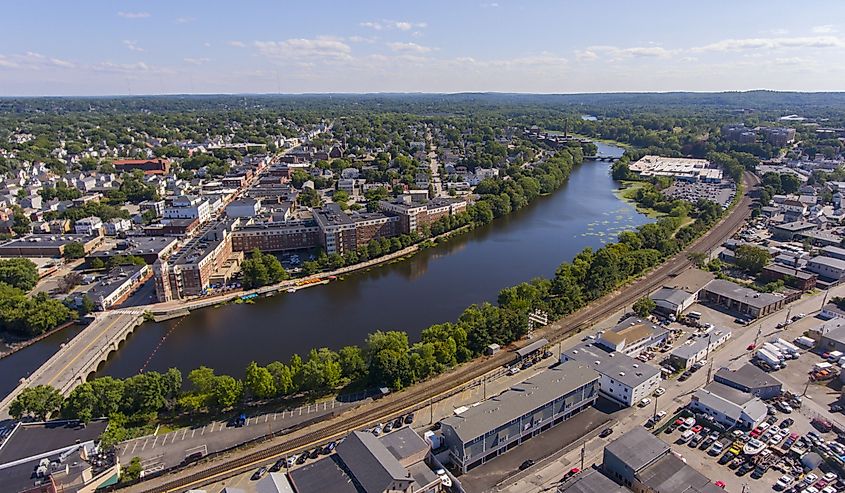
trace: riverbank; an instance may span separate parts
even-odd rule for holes
[[[11,355],[27,347],[53,335],[69,327],[77,324],[77,320],[72,320],[47,331],[40,335],[32,338],[13,342],[3,341],[3,344],[10,349],[0,352],[0,359]]]
[[[621,200],[634,206],[638,212],[654,219],[658,219],[667,215],[654,209],[642,206],[636,199],[637,192],[645,186],[649,184],[648,182],[631,180],[623,180],[619,182],[622,186],[617,189],[614,193]]]

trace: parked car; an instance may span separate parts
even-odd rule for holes
[[[414,420],[414,413],[408,413],[404,418],[404,424],[412,424]]]
[[[282,458],[278,460],[269,468],[269,472],[277,472],[279,471],[286,466],[287,462],[287,458]]]
[[[535,461],[531,459],[527,459],[520,464],[519,469],[520,470],[524,470],[529,468],[535,465]]]
[[[267,467],[263,466],[262,467],[255,471],[251,477],[251,480],[255,481],[261,479],[267,471]]]
[[[659,397],[665,393],[665,388],[659,387],[654,391],[653,395],[656,397]]]
[[[716,441],[710,448],[707,453],[712,456],[716,456],[720,454],[721,454],[724,449],[724,444],[720,441]]]
[[[611,428],[606,428],[600,432],[599,437],[601,438],[605,438],[609,436],[613,433],[613,429]]]

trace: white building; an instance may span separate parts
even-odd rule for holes
[[[688,340],[683,344],[676,348],[670,353],[669,360],[677,369],[686,369],[698,362],[706,359],[710,354],[728,341],[732,336],[732,331],[721,329],[710,329],[710,332],[695,339]]]
[[[105,223],[105,235],[115,236],[123,232],[127,232],[132,228],[132,224],[130,220],[122,218],[115,218]]]
[[[259,200],[252,198],[246,198],[244,199],[236,200],[230,203],[226,207],[226,215],[229,217],[233,217],[250,218],[258,215],[261,208],[261,203]]]
[[[836,280],[842,279],[845,275],[845,260],[823,256],[818,256],[809,260],[806,269],[822,278]]]
[[[661,372],[655,367],[639,361],[619,352],[608,351],[599,346],[589,343],[583,343],[562,352],[561,357],[562,362],[574,360],[583,363],[600,374],[599,384],[600,392],[608,398],[626,406],[631,406],[650,395],[659,387],[661,380]]]
[[[98,217],[94,216],[91,216],[77,220],[74,225],[75,233],[90,236],[97,236],[102,235],[103,229],[103,221]]]
[[[208,222],[211,216],[211,209],[207,199],[194,196],[180,196],[173,199],[171,206],[165,208],[162,216],[166,219],[199,219],[200,223]]]
[[[668,338],[669,333],[668,329],[658,326],[640,318],[633,316],[627,318],[614,327],[603,332],[595,343],[610,351],[621,352],[632,357],[636,357],[644,350],[649,347],[661,344]]]
[[[718,382],[712,382],[703,388],[696,390],[692,397],[689,406],[691,410],[704,413],[712,417],[726,428],[737,427],[745,429],[753,429],[767,417],[767,406],[762,400],[752,395],[733,388]]]

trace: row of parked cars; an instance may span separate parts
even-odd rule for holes
[[[252,476],[251,480],[257,480],[264,476],[267,472],[277,472],[284,468],[289,468],[299,464],[303,464],[310,459],[316,459],[323,455],[331,454],[340,443],[342,443],[343,439],[336,441],[332,441],[324,445],[316,447],[310,451],[306,450],[298,454],[293,454],[279,459],[270,467],[262,467],[255,471]],[[409,425],[413,423],[414,419],[414,413],[409,413],[385,424],[379,423],[374,427],[367,430],[377,436],[400,428],[404,425]]]

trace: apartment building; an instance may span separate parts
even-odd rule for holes
[[[464,199],[437,198],[421,204],[415,202],[408,196],[401,196],[397,202],[379,201],[379,208],[388,215],[395,215],[399,217],[399,234],[406,234],[415,232],[421,227],[432,223],[443,217],[466,211],[467,203]]]
[[[212,208],[208,199],[195,196],[179,196],[174,198],[170,206],[166,207],[163,212],[163,219],[197,219],[200,223],[204,223],[210,220],[212,212]]]
[[[635,359],[621,352],[609,351],[600,346],[587,342],[563,351],[560,358],[561,362],[578,361],[600,375],[599,384],[599,390],[601,394],[618,403],[628,407],[651,395],[659,387],[661,380],[661,373],[658,368]]]
[[[251,222],[241,226],[232,232],[232,251],[248,252],[256,248],[265,252],[272,252],[314,248],[321,244],[322,231],[315,221],[286,221],[282,222]]]

